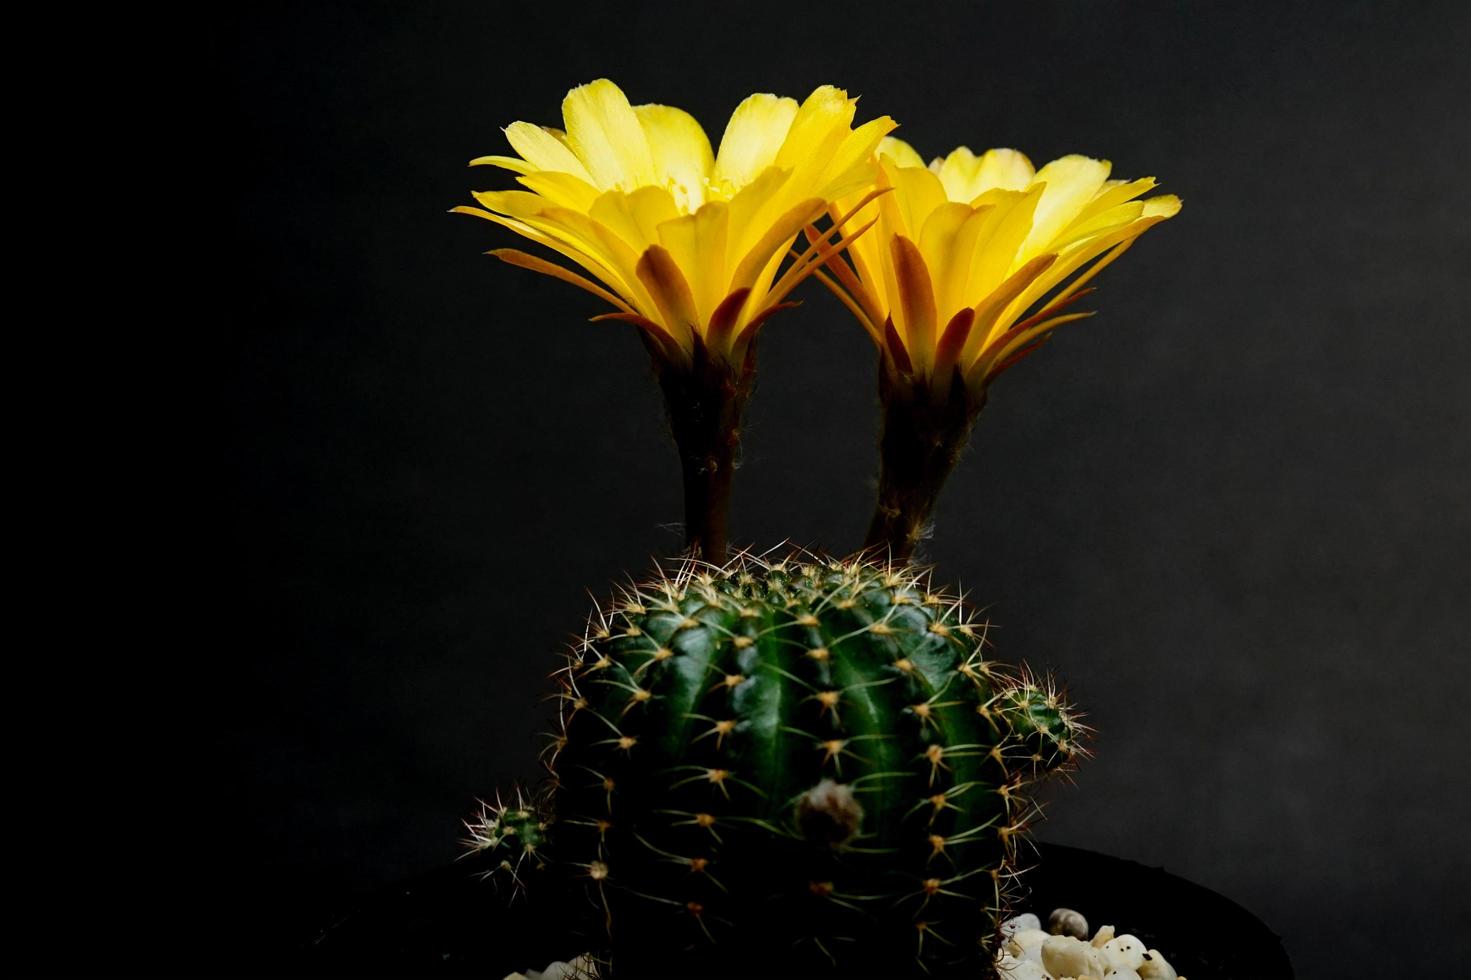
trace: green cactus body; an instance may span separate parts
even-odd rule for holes
[[[900,976],[918,972],[984,975],[1014,872],[1017,838],[1036,811],[1025,790],[1036,775],[1074,759],[1082,730],[1053,692],[983,660],[984,628],[968,620],[960,600],[931,591],[925,578],[907,567],[805,560],[768,563],[743,556],[722,569],[688,563],[677,574],[634,589],[611,609],[598,612],[560,677],[563,726],[550,761],[555,778],[547,848],[581,894],[570,907],[590,910],[589,946],[611,952],[611,974],[620,978],[668,975],[774,976],[779,969]]]
[[[544,868],[542,849],[547,839],[547,816],[540,807],[533,806],[518,790],[514,804],[506,804],[499,800],[494,804],[482,802],[479,814],[465,823],[468,835],[464,842],[484,869],[481,875],[498,883],[504,882],[515,888],[524,887],[524,875]]]

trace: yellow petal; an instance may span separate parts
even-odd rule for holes
[[[934,370],[932,384],[938,394],[943,394],[950,380],[951,374],[974,322],[975,311],[969,307],[960,310],[951,318],[937,340]]]
[[[962,227],[976,212],[966,204],[947,202],[936,208],[925,221],[919,239],[919,248],[934,279],[938,320],[947,323],[959,309],[973,305],[961,293],[964,286],[964,278],[970,267],[971,253],[962,255],[957,247],[957,240]]]
[[[875,217],[855,228],[851,223],[852,216],[881,191],[873,190],[849,212],[837,218],[828,230],[812,235],[813,227],[809,221],[804,227],[808,230],[809,247],[796,254],[793,261],[781,278],[771,288],[769,297],[763,302],[766,307],[781,303],[792,290],[821,266],[864,237],[879,220]]]
[[[626,313],[634,312],[621,298],[598,285],[560,266],[520,250],[506,248],[493,250],[487,253],[509,264],[547,275],[561,280],[578,287],[602,299]]]
[[[1159,195],[1144,202],[1143,217],[1159,217],[1168,218],[1178,214],[1184,204],[1177,195]]]
[[[1034,183],[1046,186],[1033,218],[1033,227],[1024,244],[1019,259],[1023,261],[1048,249],[1049,243],[1072,222],[1102,186],[1110,170],[1110,163],[1078,155],[1070,155],[1051,162],[1037,172]]]
[[[681,211],[692,214],[704,203],[706,184],[714,165],[710,143],[704,131],[692,116],[680,109],[659,105],[641,105],[633,108],[647,139],[654,170],[660,184],[670,191]]]
[[[550,203],[580,210],[587,210],[598,196],[598,192],[586,182],[570,174],[550,171],[538,171],[518,177],[518,182],[547,199]]]
[[[718,304],[713,313],[705,322],[704,339],[708,348],[713,351],[730,352],[737,325],[741,322],[750,291],[746,287],[730,293]]]
[[[890,136],[886,136],[880,143],[876,151],[879,156],[891,160],[897,167],[925,167],[924,161],[918,153],[910,144],[901,139]]]
[[[1156,186],[1155,178],[1147,177],[1129,181],[1108,181],[1080,213],[1078,220],[1083,221],[1126,202],[1131,201]]]
[[[816,189],[822,196],[833,199],[869,189],[873,184],[877,170],[871,160],[877,146],[897,124],[890,117],[882,116],[861,125],[845,136],[827,162]]]
[[[539,217],[526,219],[528,223],[552,235],[563,238],[576,247],[585,251],[615,273],[628,290],[635,309],[648,313],[654,310],[651,299],[635,272],[640,252],[631,246],[619,235],[600,222],[581,212],[565,208],[547,207]]]
[[[637,262],[637,275],[647,288],[661,315],[664,324],[683,348],[692,346],[692,338],[697,329],[694,302],[686,280],[668,252],[661,245],[651,245]]]
[[[641,314],[633,313],[615,312],[592,317],[591,322],[616,321],[631,323],[644,331],[646,339],[655,347],[666,361],[688,367],[691,362],[690,351],[682,347],[663,325]]]
[[[734,111],[725,129],[713,170],[713,180],[717,187],[724,185],[723,196],[729,198],[773,164],[799,108],[795,100],[768,94],[754,94],[741,102]]]
[[[904,341],[917,374],[925,374],[933,364],[936,339],[936,314],[934,294],[929,271],[919,250],[908,238],[898,234],[891,242],[891,252],[900,301],[893,313],[895,325]]]
[[[1056,256],[1049,253],[1035,258],[1024,265],[977,303],[971,331],[964,346],[960,359],[961,365],[967,365],[974,361],[994,339],[1009,328],[1012,321],[1002,316],[1014,299],[1056,262]]]
[[[526,122],[515,122],[505,128],[505,135],[515,151],[536,169],[571,174],[590,183],[592,179],[587,170],[565,143],[546,129]]]
[[[473,196],[488,208],[509,215],[546,236],[591,257],[606,272],[598,276],[631,299],[633,307],[649,310],[649,300],[635,276],[634,268],[641,245],[629,243],[623,236],[610,230],[603,222],[592,219],[582,211],[553,205],[542,196],[522,191],[473,192]],[[616,221],[624,217],[619,210],[610,207],[609,218]],[[634,231],[630,235],[637,243],[639,236],[636,224],[630,224]]]
[[[477,216],[507,228],[568,258],[595,276],[631,306],[637,306],[641,301],[642,286],[636,282],[631,287],[616,270],[574,237],[567,235],[565,229],[549,229],[541,219],[535,219],[543,227],[535,227],[522,220],[467,206],[451,208],[453,212]]]
[[[997,323],[1003,327],[1029,309],[1048,293],[1098,256],[1109,253],[1051,300],[1052,304],[1072,294],[1122,253],[1123,249],[1109,251],[1122,244],[1127,245],[1149,228],[1167,218],[1168,214],[1144,215],[1132,222],[1077,242],[1059,256],[1059,260],[1013,301]]]
[[[981,157],[978,176],[978,194],[996,188],[1011,190],[1024,190],[1035,177],[1034,167],[1026,155],[1013,149],[998,148],[989,150]]]
[[[907,167],[891,168],[886,163],[885,167],[895,187],[895,192],[880,199],[881,207],[889,212],[890,220],[898,220],[894,231],[916,241],[926,221],[932,212],[946,201],[944,189],[938,177],[928,169]]]
[[[865,309],[867,321],[876,340],[882,345],[883,325],[892,306],[886,284],[885,266],[888,262],[891,235],[882,226],[850,242],[844,254],[852,267],[850,271],[842,261],[834,261],[831,266],[834,276]],[[881,167],[877,184],[869,194],[846,199],[829,207],[829,216],[835,225],[841,222],[854,229],[880,217],[879,205],[871,201],[871,195],[893,193],[887,175]],[[807,236],[810,240],[815,236],[810,231]]]
[[[881,339],[882,326],[893,303],[894,297],[887,287],[889,278],[884,271],[889,262],[889,241],[893,234],[891,222],[885,221],[873,233],[863,236],[845,251],[858,279],[865,287],[872,300],[870,307],[870,320]],[[874,189],[887,191],[886,196],[893,196],[893,186],[890,174],[892,163],[886,160],[879,166]],[[867,206],[852,219],[862,224],[894,205],[881,199]],[[834,220],[849,212],[860,198],[853,196],[836,203],[828,209],[830,217]]]
[[[521,174],[525,174],[533,172],[537,169],[526,161],[520,158],[501,155],[488,155],[473,159],[469,162],[469,166],[479,166],[486,165],[495,166]]]
[[[655,182],[648,142],[638,119],[622,90],[606,78],[570,90],[562,105],[569,146],[586,167],[595,186],[603,190],[618,188],[628,191]]]
[[[477,201],[490,210],[520,218],[537,215],[551,203],[537,194],[526,191],[508,190],[506,191],[475,191],[471,194]]]
[[[799,170],[805,167],[819,167],[825,165],[841,139],[847,134],[856,110],[856,100],[849,99],[846,92],[831,85],[824,85],[814,90],[798,109],[774,162],[778,166]]]
[[[814,274],[855,316],[879,345],[883,344],[883,333],[880,325],[887,314],[886,310],[880,307],[878,300],[864,284],[854,266],[838,255],[826,262],[825,270],[815,270]],[[850,244],[846,252],[850,257],[854,248],[861,242],[877,239],[877,234],[869,234]],[[820,236],[814,227],[809,226],[805,233],[809,244],[814,244]]]
[[[600,195],[587,211],[588,216],[617,235],[634,251],[641,253],[650,245],[659,242],[658,225],[678,217],[679,213],[671,194],[662,187],[644,186],[629,193],[613,190]]]
[[[1024,193],[997,189],[982,194],[982,199],[995,202],[978,244],[967,288],[970,296],[986,296],[1013,271],[1034,256],[1024,253],[1021,247],[1034,225],[1034,214],[1045,192],[1043,185],[1034,185]]]
[[[660,224],[657,229],[660,243],[669,253],[677,265],[686,273],[698,313],[697,320],[702,326],[708,325],[727,292],[727,280],[725,276],[729,207],[725,202],[714,201],[706,204],[696,212]]]
[[[790,177],[790,171],[772,166],[763,171],[738,191],[729,201],[729,223],[726,268],[727,277],[732,275],[738,263],[767,230],[771,221],[778,217],[777,207]]]
[[[995,341],[967,371],[967,380],[973,387],[982,386],[998,373],[1005,368],[1007,360],[1035,341],[1064,324],[1093,316],[1094,312],[1083,312],[1054,317]]]
[[[974,305],[978,294],[971,287],[972,274],[977,265],[977,249],[995,230],[998,221],[993,214],[997,204],[989,202],[975,207],[966,206],[968,214],[952,240],[947,261],[935,274],[938,287],[937,301],[943,316],[953,316],[958,305]]]
[[[758,287],[753,291],[760,292],[761,274],[773,258],[780,260],[785,254],[789,244],[808,222],[812,221],[822,212],[825,202],[819,198],[811,198],[797,203],[770,225],[760,239],[742,256],[730,283],[731,290],[746,286]]]
[[[949,200],[957,202],[969,202],[981,193],[978,182],[980,160],[967,146],[959,146],[942,159],[938,157],[930,163],[929,169],[939,177]]]
[[[1077,242],[1129,224],[1141,217],[1145,206],[1143,201],[1129,201],[1093,215],[1076,221],[1054,239],[1048,248],[1060,251],[1065,249]]]
[[[1025,155],[1010,149],[992,149],[978,157],[966,146],[954,149],[946,158],[931,163],[931,169],[939,175],[949,200],[970,203],[982,194],[993,189],[1024,190],[1034,177],[1032,165]]]

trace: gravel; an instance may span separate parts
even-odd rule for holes
[[[1184,980],[1157,950],[1148,948],[1136,937],[1130,934],[1116,935],[1113,925],[1102,925],[1088,941],[1088,923],[1082,915],[1071,909],[1058,908],[1048,916],[1048,930],[1043,930],[1038,916],[1028,913],[1008,919],[1001,928],[1005,941],[997,965],[1001,980]]]
[[[1000,926],[1005,941],[997,963],[1000,980],[1184,980],[1157,950],[1147,948],[1138,938],[1130,934],[1116,935],[1113,925],[1101,925],[1089,940],[1087,919],[1074,910],[1059,907],[1048,916],[1048,928],[1044,930],[1038,915],[1026,913],[1010,918]],[[593,963],[585,955],[570,962],[554,962],[543,970],[510,974],[504,980],[580,980],[591,975]]]

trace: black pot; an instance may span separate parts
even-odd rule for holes
[[[477,976],[483,980],[499,980],[511,972],[543,968],[553,960],[569,960],[584,951],[559,925],[559,911],[553,903],[519,900],[510,905],[464,866],[449,866],[385,890],[331,921],[304,951],[298,974],[333,975]],[[1158,951],[1188,980],[1291,980],[1294,974],[1278,937],[1248,911],[1217,893],[1156,868],[1071,847],[1039,843],[1039,863],[1024,878],[1031,897],[1021,905],[1044,919],[1054,907],[1065,906],[1083,913],[1092,928],[1111,923],[1119,934],[1131,933]],[[763,977],[776,980],[779,963]]]

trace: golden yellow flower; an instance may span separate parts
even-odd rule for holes
[[[1110,180],[1110,163],[1076,155],[1059,158],[1037,171],[1023,154],[998,148],[977,156],[964,146],[926,166],[910,145],[889,137],[879,145],[879,188],[890,191],[869,202],[855,195],[834,203],[835,211],[854,206],[859,220],[876,214],[877,228],[828,261],[820,276],[863,325],[882,352],[881,393],[884,413],[878,502],[865,544],[906,560],[925,533],[939,493],[962,451],[993,379],[1043,343],[1058,326],[1090,314],[1063,311],[1088,292],[1087,282],[1126,250],[1145,230],[1179,212],[1181,204],[1172,194],[1140,199],[1156,185],[1154,179]]]
[[[605,317],[637,323],[669,362],[687,365],[702,347],[715,360],[739,364],[755,331],[801,281],[842,246],[840,222],[777,277],[794,239],[838,198],[851,196],[855,206],[875,184],[874,149],[895,124],[886,116],[852,128],[857,100],[831,85],[818,88],[802,103],[768,94],[751,95],[735,109],[716,153],[696,119],[680,109],[661,105],[632,106],[615,83],[604,78],[571,90],[562,105],[565,131],[516,121],[504,130],[516,156],[486,156],[471,162],[510,169],[525,190],[475,192],[479,206],[453,209],[498,223],[570,260],[582,273],[511,248],[491,252],[505,261],[567,281],[607,301],[618,311]]]
[[[684,477],[687,547],[711,561],[722,561],[727,549],[726,525],[743,408],[753,386],[755,333],[798,284],[866,230],[846,231],[848,215],[839,214],[824,234],[809,227],[841,197],[859,209],[877,194],[875,148],[895,124],[886,116],[853,128],[856,100],[831,85],[818,88],[802,103],[768,94],[751,95],[734,110],[716,153],[701,126],[683,110],[661,105],[632,106],[616,84],[604,79],[572,89],[562,104],[565,131],[516,121],[504,130],[516,156],[486,156],[471,162],[510,169],[525,190],[477,192],[479,206],[454,208],[504,226],[570,260],[563,265],[511,248],[490,253],[506,261],[571,283],[601,298],[616,309],[595,319],[617,319],[637,324],[653,355]],[[802,229],[809,228],[809,247],[782,268]]]
[[[885,366],[896,377],[930,385],[937,394],[949,390],[957,370],[975,399],[1001,371],[1036,348],[1059,325],[1091,314],[1061,312],[1084,294],[1086,282],[1129,248],[1142,232],[1179,212],[1181,201],[1171,194],[1139,199],[1157,184],[1152,176],[1130,181],[1110,179],[1110,162],[1071,154],[1035,170],[1028,158],[1013,149],[992,149],[979,156],[963,146],[925,166],[919,154],[905,142],[888,137],[879,145],[880,186],[893,189],[859,211],[860,220],[877,212],[878,228],[848,247],[847,259],[831,259],[823,281],[851,310],[884,353]],[[855,198],[834,203],[835,211],[860,202]]]

